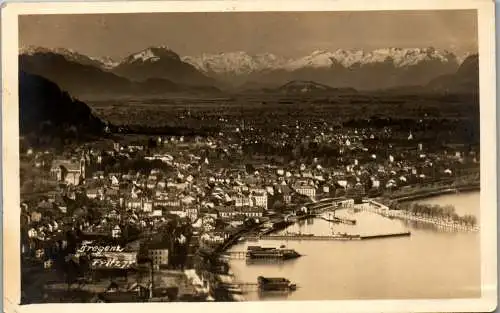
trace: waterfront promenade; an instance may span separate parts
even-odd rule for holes
[[[403,210],[392,210],[388,207],[380,203],[373,200],[368,200],[363,203],[363,205],[358,206],[356,209],[370,212],[382,215],[383,216],[391,218],[396,218],[408,221],[430,224],[442,229],[453,231],[470,231],[475,232],[479,231],[479,226],[475,225],[476,226],[467,225],[441,219],[423,216],[415,215]]]

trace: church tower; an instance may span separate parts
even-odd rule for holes
[[[83,152],[81,157],[80,160],[80,175],[82,179],[85,179],[86,177],[87,159],[85,152]]]

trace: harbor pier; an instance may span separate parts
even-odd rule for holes
[[[308,240],[313,241],[340,241],[357,240],[378,239],[396,237],[404,237],[411,236],[411,232],[396,232],[366,235],[341,234],[337,235],[323,235],[301,234],[292,234],[261,236],[256,239],[263,240],[285,240],[289,241],[293,240],[298,241]]]

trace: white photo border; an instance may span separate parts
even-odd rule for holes
[[[246,312],[337,312],[486,312],[494,310],[497,305],[497,170],[495,40],[495,20],[494,1],[488,0],[338,0],[334,1],[316,0],[303,0],[281,1],[276,0],[230,1],[186,1],[43,2],[19,2],[3,3],[1,14],[2,114],[2,181],[3,199],[4,303],[6,312],[86,312],[91,311],[95,313],[141,310],[147,309],[149,313],[165,310],[188,312],[212,311],[217,313],[238,311]],[[20,213],[18,83],[18,15],[54,14],[186,12],[303,11],[365,11],[400,10],[454,10],[458,9],[476,9],[478,14],[478,43],[480,78],[481,189],[480,193],[481,265],[482,297],[475,299],[418,300],[352,300],[330,301],[289,301],[222,303],[137,303],[115,304],[49,304],[19,305],[21,291],[20,280]]]

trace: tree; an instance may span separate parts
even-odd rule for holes
[[[278,200],[277,200],[273,203],[272,208],[272,210],[278,212],[280,212],[284,210],[286,206],[285,205],[282,201]]]
[[[345,189],[341,188],[337,188],[335,191],[335,197],[341,197],[345,196],[346,192]]]
[[[453,217],[455,210],[454,206],[452,205],[446,205],[443,209],[443,215],[448,219],[453,218]]]

